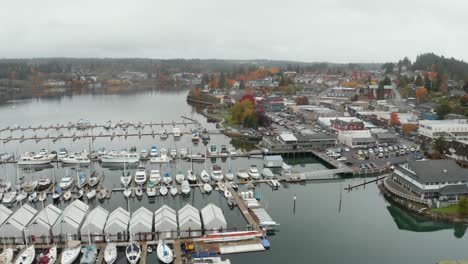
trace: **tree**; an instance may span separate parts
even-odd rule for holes
[[[390,116],[390,125],[395,126],[400,124],[400,122],[398,114],[396,112],[392,112]]]
[[[401,130],[403,134],[410,134],[412,132],[416,132],[418,128],[418,125],[417,124],[407,123],[406,124],[402,124],[401,126]]]
[[[385,99],[385,95],[384,84],[382,80],[379,84],[377,91],[377,100],[381,100]]]
[[[447,147],[447,142],[446,142],[444,137],[442,136],[440,136],[434,140],[433,145],[433,149],[436,151],[441,152],[439,153],[444,153]]]
[[[239,85],[239,89],[245,89],[245,84],[243,80],[241,80]]]
[[[307,96],[297,96],[295,99],[296,104],[299,105],[307,105],[309,104],[309,100]]]
[[[463,95],[465,96],[460,97],[460,103],[462,106],[467,105],[468,105],[468,95]]]
[[[382,68],[385,72],[385,74],[389,74],[393,72],[394,67],[394,63],[388,62],[386,64],[385,62],[382,66]]]
[[[435,108],[435,110],[439,119],[444,119],[445,115],[449,114],[452,110],[451,106],[448,103],[444,102],[440,104]]]
[[[416,97],[417,103],[422,103],[424,101],[425,97],[426,96],[428,92],[427,88],[423,87],[421,87],[416,89]]]
[[[406,80],[405,79],[401,79],[399,83],[400,87],[400,93],[401,97],[406,98],[410,96],[410,93],[411,91]]]
[[[235,104],[231,107],[230,111],[232,118],[233,121],[243,126],[250,127],[256,127],[258,124],[257,114],[254,106],[250,100],[246,99],[247,100],[240,101]]]
[[[459,199],[458,206],[458,211],[459,215],[464,217],[468,216],[468,199],[466,197],[462,197]]]
[[[226,86],[226,80],[225,75],[222,71],[220,74],[219,81],[219,88],[225,88]]]
[[[432,88],[432,84],[428,76],[428,75],[427,73],[424,77],[424,86],[427,90],[431,90]]]
[[[417,87],[419,87],[424,85],[423,78],[419,75],[417,75],[416,80],[415,78],[414,85]]]

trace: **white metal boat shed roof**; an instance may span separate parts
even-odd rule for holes
[[[176,211],[168,206],[164,205],[156,211],[154,215],[154,223],[155,231],[163,232],[160,234],[161,238],[168,239],[173,238],[177,236],[177,231],[178,225]]]
[[[18,237],[22,239],[23,235],[23,232],[26,228],[29,223],[34,217],[37,213],[37,210],[33,208],[27,204],[25,204],[17,210],[4,222],[0,228],[0,234],[5,237]]]
[[[199,211],[195,208],[189,204],[186,204],[185,206],[178,211],[178,216],[180,233],[180,237],[188,237],[201,236],[201,231],[191,231],[194,230],[201,230],[201,224]]]
[[[71,235],[78,235],[80,227],[84,220],[88,211],[89,206],[79,200],[75,200],[68,206],[64,210],[62,214],[58,220],[53,227],[53,233]],[[73,239],[77,239],[79,237],[73,237]]]
[[[4,223],[10,216],[13,212],[13,211],[4,206],[5,205],[0,204],[0,225]]]
[[[39,212],[29,224],[28,226],[29,234],[38,237],[46,236],[50,235],[50,231],[55,223],[59,218],[63,211],[52,204],[49,204]]]
[[[109,215],[109,216],[104,230],[106,234],[115,235],[119,234],[119,233],[123,234],[127,232],[130,219],[130,213],[122,208],[120,207],[116,209]]]
[[[213,204],[214,203],[210,203],[201,210],[201,214],[203,222],[204,228],[206,230],[218,230],[222,228],[224,231],[227,227],[227,223],[223,213],[221,209]]]
[[[88,240],[88,233],[91,235],[98,235],[104,233],[104,229],[107,219],[109,212],[103,208],[98,206],[92,210],[87,215],[86,219],[83,224],[80,231],[82,240]],[[95,241],[102,241],[103,237],[94,236],[92,240]]]
[[[143,207],[141,207],[133,213],[130,222],[129,229],[130,233],[134,234],[141,233],[152,232],[152,227],[153,227],[152,223],[153,219],[153,213],[147,209]]]

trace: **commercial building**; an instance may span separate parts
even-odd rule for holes
[[[52,236],[60,234],[55,234],[51,233],[52,226],[56,223],[63,211],[52,204],[49,204],[37,214],[34,218],[29,224],[27,229],[29,230],[28,235],[34,236],[36,242],[41,243],[50,243],[52,240]]]
[[[109,212],[103,208],[98,206],[91,210],[88,214],[85,221],[82,226],[80,231],[81,235],[81,241],[88,241],[88,235],[92,236],[91,237],[91,241],[105,241],[104,230]]]
[[[419,135],[427,138],[432,139],[437,138],[443,136],[447,140],[453,140],[468,141],[468,123],[466,119],[455,119],[453,120],[421,120],[419,123],[419,127],[418,131]]]
[[[104,231],[110,237],[111,241],[124,241],[128,240],[128,227],[130,219],[130,213],[122,208],[119,207],[109,214]]]
[[[374,146],[377,142],[376,138],[374,138],[371,134],[370,130],[358,130],[356,131],[340,131],[338,135],[338,139],[340,143],[344,144],[352,148],[366,148],[372,146]]]
[[[270,153],[284,153],[298,151],[306,151],[312,149],[332,147],[336,145],[337,141],[336,137],[330,135],[322,134],[311,134],[305,135],[289,133],[282,133],[275,137],[263,137],[261,142],[263,147]]]
[[[178,222],[177,221],[177,215],[175,210],[166,205],[165,204],[154,213],[154,228],[155,232],[159,233],[158,239],[173,239],[177,237]]]
[[[205,234],[209,234],[219,232],[227,229],[227,223],[223,213],[221,209],[213,204],[214,203],[210,203],[201,210],[201,216],[203,221],[203,225],[205,232]]]

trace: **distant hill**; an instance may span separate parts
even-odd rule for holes
[[[468,63],[454,58],[446,58],[443,56],[439,56],[432,53],[420,54],[422,55],[417,56],[416,61],[412,65],[412,69],[415,70],[433,71],[441,74],[448,74],[449,79],[458,80],[468,80]]]

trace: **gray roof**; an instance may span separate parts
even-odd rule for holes
[[[122,208],[120,207],[116,209],[109,215],[105,228],[105,233],[109,233],[112,227],[116,227],[112,229],[114,230],[125,231],[127,230],[130,219],[130,213]]]
[[[189,221],[193,221],[197,223],[197,225],[200,225],[201,227],[200,215],[199,211],[195,208],[189,204],[186,204],[185,206],[178,211],[179,222],[179,226],[184,224]]]
[[[441,195],[462,194],[468,194],[468,186],[464,184],[461,184],[457,185],[450,185],[442,187],[439,191],[439,192]]]
[[[451,160],[429,160],[421,161],[409,160],[408,165],[409,169],[415,172],[417,178],[419,178],[419,181],[423,183],[430,182],[437,182],[464,181],[468,180],[468,169],[464,169],[458,165],[455,161],[450,159]]]
[[[155,230],[159,231],[176,230],[178,225],[176,211],[168,206],[164,205],[154,213],[154,222]]]
[[[392,139],[396,137],[395,134],[391,133],[375,133],[374,137],[375,135],[377,138],[378,139],[390,139],[388,138]]]
[[[213,204],[214,203],[210,203],[201,210],[201,213],[205,229],[216,229],[221,227],[225,229],[226,227],[227,229],[227,223],[223,213],[221,209]]]
[[[60,216],[62,212],[62,210],[61,210],[52,204],[49,204],[42,210],[36,215],[29,225],[30,226],[34,224],[37,224],[42,225],[46,227],[52,227]]]
[[[13,212],[13,211],[4,206],[5,205],[0,204],[0,225],[3,224],[4,221],[8,219]]]
[[[97,206],[87,214],[86,220],[84,222],[81,228],[81,233],[87,233],[88,231],[88,227],[89,225],[90,232],[102,232],[104,229],[107,219],[109,212],[103,208],[99,206]]]
[[[263,160],[264,159],[266,161],[280,161],[282,162],[283,160],[281,155],[272,155],[270,156],[264,156]]]
[[[331,140],[335,140],[338,138],[335,136],[329,135],[321,133],[315,133],[313,134],[302,135],[300,134],[295,134],[296,137],[298,141],[304,142],[305,141],[312,141]]]
[[[74,230],[78,230],[81,225],[81,224],[86,216],[89,206],[79,200],[75,200],[69,205],[65,208],[62,214],[59,219],[54,226],[54,230],[56,228],[60,230],[61,228],[62,222],[68,224],[73,227]]]
[[[33,208],[29,205],[28,204],[24,204],[23,206],[16,211],[6,220],[2,226],[2,227],[6,227],[10,225],[18,230],[22,230],[26,228],[29,223],[34,217],[37,213],[37,210]]]

